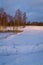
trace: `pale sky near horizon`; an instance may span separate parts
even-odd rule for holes
[[[0,8],[4,8],[7,13],[11,15],[14,15],[15,12],[19,7],[22,12],[26,12],[27,14],[28,20],[31,21],[43,21],[43,0],[0,0]]]

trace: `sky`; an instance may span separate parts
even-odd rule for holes
[[[43,0],[0,0],[0,8],[4,8],[7,13],[14,16],[16,10],[19,9],[23,12],[26,12],[27,14],[27,19],[30,21],[43,21]]]

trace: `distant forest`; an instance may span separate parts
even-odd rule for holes
[[[39,22],[35,21],[36,22],[27,22],[26,25],[37,26],[43,26],[43,22]]]
[[[4,9],[2,8],[0,8],[0,26],[21,26],[32,25],[43,26],[43,22],[32,22],[32,24],[30,20],[30,22],[27,22],[27,17],[26,12],[23,12],[19,9],[18,8],[14,14],[14,16],[12,16],[6,13]]]

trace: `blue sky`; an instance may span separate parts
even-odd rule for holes
[[[43,0],[0,0],[0,9],[1,7],[4,8],[7,13],[11,15],[14,15],[15,11],[19,8],[24,12],[28,12],[27,13],[28,20],[33,21],[43,21]]]

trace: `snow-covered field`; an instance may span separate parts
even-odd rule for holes
[[[0,33],[0,65],[43,65],[43,26],[39,27],[41,26],[28,26],[24,28],[24,32],[20,33],[15,35],[14,33]],[[7,35],[8,35],[11,34],[13,35],[7,37],[8,38],[3,39],[5,38],[1,39],[1,37],[5,37]]]

